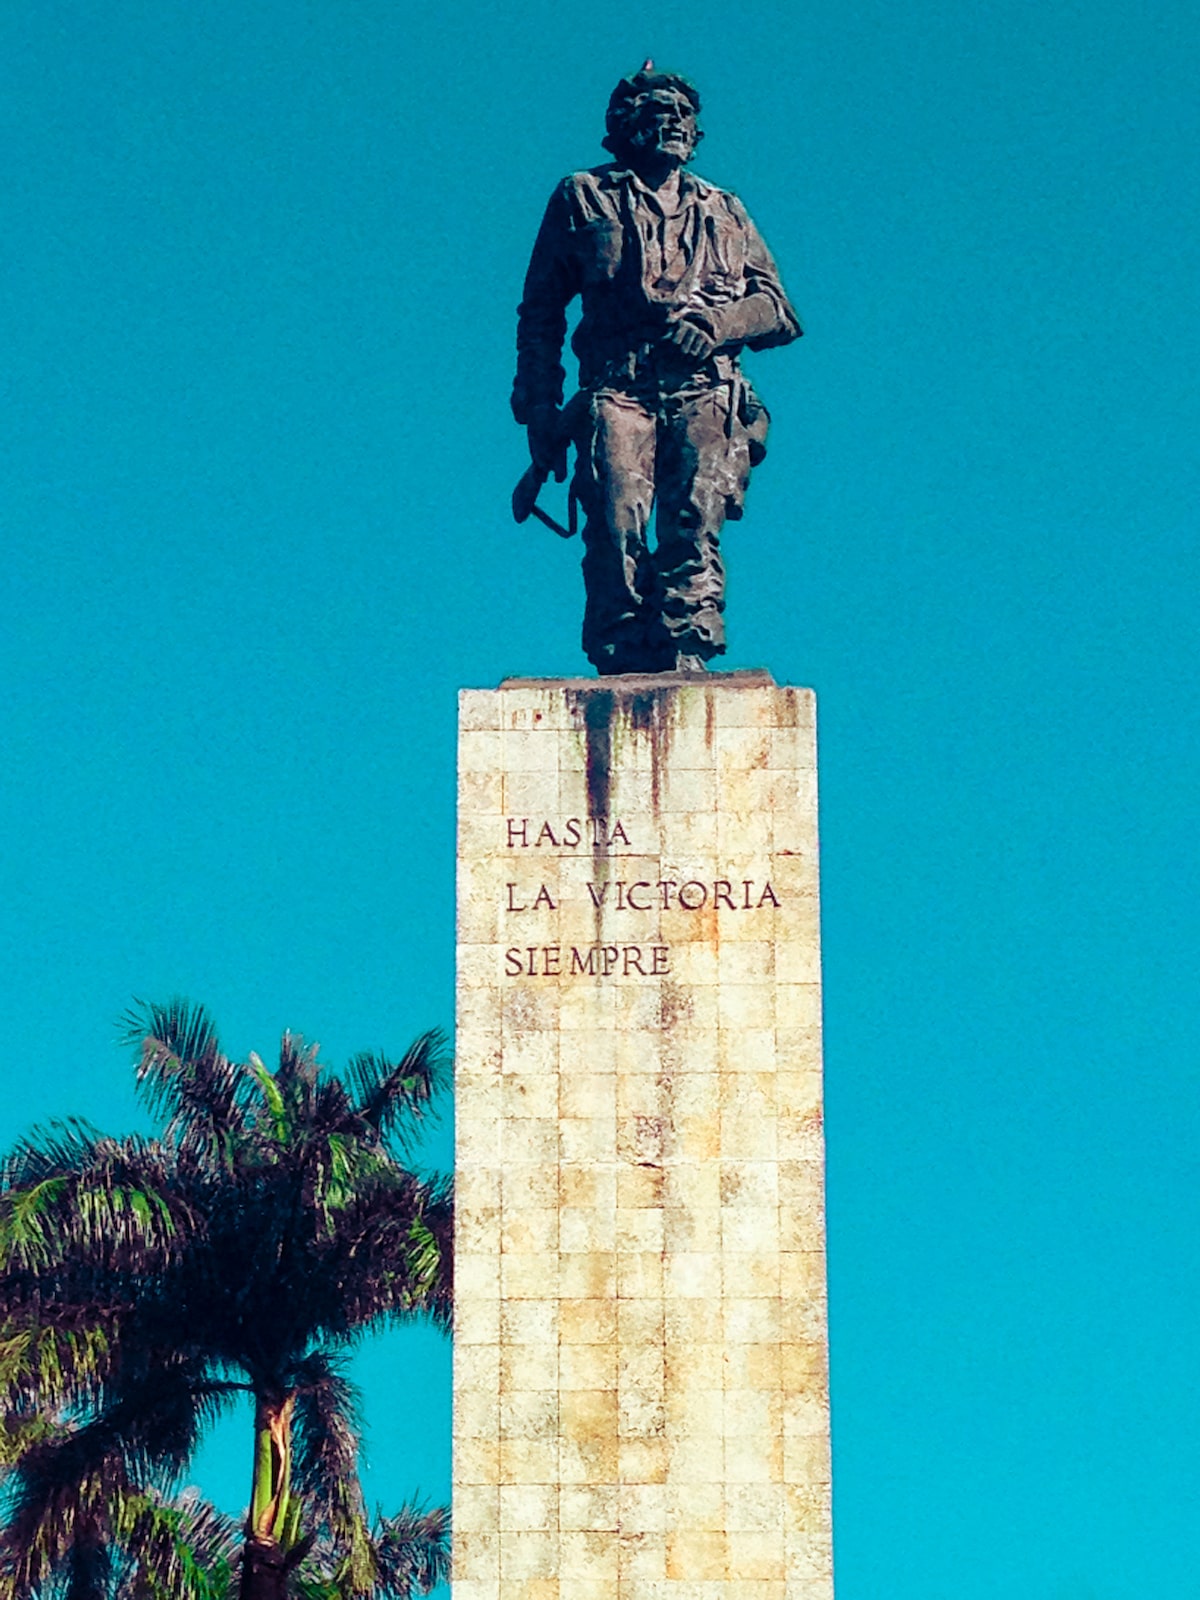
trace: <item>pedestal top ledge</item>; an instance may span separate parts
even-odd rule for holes
[[[648,689],[718,685],[722,687],[747,688],[776,687],[774,678],[767,669],[737,669],[729,672],[671,672],[580,677],[510,677],[500,681],[499,690],[561,687],[576,690],[619,689]]]

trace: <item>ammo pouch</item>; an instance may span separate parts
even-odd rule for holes
[[[737,417],[745,432],[751,468],[757,465],[766,457],[766,441],[770,421],[769,413],[748,379],[739,374],[740,380],[737,401]]]

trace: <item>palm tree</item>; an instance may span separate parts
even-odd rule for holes
[[[445,1182],[418,1178],[404,1164],[445,1072],[440,1036],[427,1033],[395,1063],[375,1054],[358,1055],[341,1077],[320,1066],[315,1048],[285,1033],[273,1073],[252,1053],[245,1063],[227,1058],[204,1009],[176,1000],[165,1006],[141,1005],[126,1019],[142,1099],[165,1122],[161,1138],[108,1140],[80,1123],[57,1124],[24,1140],[0,1168],[0,1393],[9,1457],[9,1523],[0,1536],[0,1600],[17,1600],[64,1581],[68,1600],[101,1600],[113,1587],[98,1552],[116,1546],[138,1559],[137,1513],[152,1503],[162,1514],[207,1425],[241,1393],[255,1406],[251,1493],[241,1555],[240,1600],[281,1600],[290,1591],[403,1599],[445,1577],[449,1528],[445,1512],[413,1512],[369,1524],[357,1471],[356,1395],[344,1372],[347,1353],[368,1328],[421,1315],[449,1327],[451,1199]],[[211,1585],[176,1573],[155,1587],[162,1594],[219,1593],[219,1551]]]

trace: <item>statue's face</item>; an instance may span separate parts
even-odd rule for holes
[[[669,88],[658,88],[641,95],[633,102],[625,136],[632,149],[671,158],[682,164],[690,160],[698,141],[697,118],[691,102],[683,92]]]

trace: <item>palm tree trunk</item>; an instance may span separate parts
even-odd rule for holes
[[[250,1509],[247,1521],[239,1600],[286,1600],[290,1550],[296,1541],[298,1507],[293,1500],[290,1483],[292,1454],[291,1431],[294,1397],[291,1393],[255,1394],[255,1456]]]

